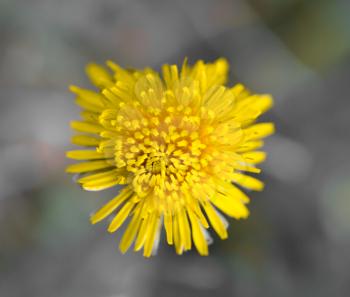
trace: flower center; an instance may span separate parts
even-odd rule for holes
[[[147,171],[148,172],[152,174],[157,174],[161,173],[164,174],[166,170],[167,160],[164,156],[160,155],[155,155],[157,156],[151,156],[147,159],[145,163],[145,167]]]
[[[134,190],[138,197],[152,197],[155,208],[173,210],[180,204],[187,203],[186,197],[193,192],[200,193],[203,184],[210,182],[208,173],[212,172],[225,173],[223,169],[225,167],[232,169],[225,158],[217,153],[215,143],[220,136],[221,145],[227,133],[222,128],[214,129],[212,125],[213,117],[205,108],[166,105],[161,108],[143,108],[131,105],[124,105],[118,110],[108,110],[99,118],[105,126],[117,132],[111,135],[113,155],[116,167],[127,171]],[[105,151],[109,152],[108,141]]]

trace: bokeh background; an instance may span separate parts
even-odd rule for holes
[[[194,296],[284,296],[350,296],[350,163],[349,159],[350,137],[350,0],[179,0],[83,0],[0,0],[0,297],[71,297]],[[116,247],[121,234],[110,235],[105,230],[107,222],[94,226],[89,225],[89,215],[111,197],[117,190],[99,193],[81,191],[63,171],[68,162],[63,152],[71,147],[69,121],[78,117],[78,109],[73,103],[73,96],[67,89],[68,84],[89,85],[82,69],[90,61],[102,62],[112,59],[124,66],[159,68],[162,63],[181,63],[186,55],[192,62],[200,58],[210,61],[223,55],[231,62],[231,81],[244,83],[257,92],[274,94],[276,107],[264,117],[275,122],[278,132],[267,141],[266,149],[269,154],[262,177],[267,186],[263,193],[252,193],[251,216],[247,221],[230,221],[230,239],[225,241],[215,240],[209,257],[201,258],[193,251],[179,258],[162,240],[158,256],[148,259],[132,252],[122,256]]]

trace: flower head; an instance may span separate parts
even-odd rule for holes
[[[112,62],[106,62],[111,71],[95,64],[87,65],[87,74],[99,91],[93,91],[72,86],[71,91],[77,95],[76,103],[82,107],[82,120],[71,123],[72,128],[80,133],[72,137],[72,143],[91,149],[70,151],[66,155],[73,159],[85,161],[68,166],[67,172],[82,174],[78,180],[85,190],[100,190],[119,185],[124,185],[118,194],[91,217],[91,222],[95,224],[111,214],[115,214],[108,228],[108,232],[115,232],[125,221],[129,221],[119,246],[123,254],[133,242],[135,251],[142,249],[144,256],[149,257],[157,246],[163,224],[168,244],[173,245],[178,254],[191,249],[193,243],[201,255],[208,255],[208,228],[212,227],[222,239],[227,238],[227,224],[222,214],[238,219],[247,217],[249,213],[246,205],[250,200],[239,187],[262,191],[263,183],[250,174],[261,172],[255,165],[265,160],[265,153],[258,150],[263,144],[262,138],[272,134],[274,129],[271,123],[255,123],[256,118],[272,106],[271,96],[253,94],[240,84],[230,87],[224,85],[227,79],[228,65],[225,59],[219,59],[213,63],[206,64],[200,60],[193,66],[188,66],[186,60],[180,70],[174,65],[163,65],[161,75],[151,69],[138,70],[124,69]]]

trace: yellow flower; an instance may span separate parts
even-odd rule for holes
[[[188,66],[186,59],[180,71],[176,65],[163,65],[161,75],[151,69],[138,70],[124,69],[112,62],[106,62],[111,72],[96,64],[87,65],[86,71],[93,84],[98,88],[97,92],[72,86],[71,91],[77,95],[76,103],[82,107],[82,120],[72,122],[71,127],[79,133],[72,138],[72,143],[91,149],[68,151],[67,156],[73,159],[86,161],[68,166],[67,172],[82,174],[78,180],[84,189],[95,191],[119,185],[124,186],[117,196],[111,200],[90,218],[93,225],[111,214],[116,213],[108,228],[108,232],[114,232],[128,219],[128,224],[119,246],[121,252],[125,253],[133,242],[135,251],[142,249],[144,256],[149,257],[156,250],[164,223],[167,243],[175,246],[176,253],[180,254],[191,249],[193,243],[201,255],[207,255],[209,235],[206,229],[211,226],[223,240],[228,237],[226,220],[220,212],[237,219],[246,218],[249,214],[246,204],[250,201],[238,186],[254,190],[263,190],[263,183],[250,174],[261,172],[255,165],[265,160],[265,153],[258,150],[263,144],[262,138],[273,133],[274,128],[272,123],[255,123],[256,118],[272,106],[272,98],[268,95],[253,94],[240,83],[230,88],[224,85],[227,79],[228,65],[226,59],[219,59],[212,63],[197,62],[194,66]]]

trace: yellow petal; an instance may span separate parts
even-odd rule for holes
[[[179,255],[181,255],[183,252],[183,245],[180,234],[178,219],[178,216],[175,214],[173,218],[173,233],[175,248],[176,253]]]
[[[66,152],[66,156],[69,158],[77,160],[89,160],[98,159],[102,159],[104,158],[104,154],[96,151],[97,150],[73,150],[75,151],[70,151]]]
[[[236,197],[237,198],[244,203],[248,203],[250,200],[248,196],[243,192],[235,186],[230,182],[226,182],[218,178],[214,180],[217,182],[218,192],[220,192],[228,196]]]
[[[91,90],[81,88],[72,85],[72,86],[69,87],[70,91],[76,94],[77,94],[78,98],[80,98],[87,103],[100,107],[102,107],[104,106],[104,102],[106,101],[103,95],[99,93],[95,92]]]
[[[76,181],[80,182],[78,183],[84,183],[99,180],[103,180],[110,177],[117,176],[119,171],[114,169],[112,170],[106,171],[98,173],[92,174],[82,177]]]
[[[209,225],[199,205],[197,201],[195,203],[194,211],[198,218],[199,218],[201,225],[205,228],[209,228]]]
[[[258,101],[257,99],[255,103],[254,101],[254,107],[258,109],[263,113],[270,109],[273,105],[273,98],[269,95],[265,94],[267,95],[258,95]]]
[[[86,135],[76,135],[71,138],[71,142],[74,144],[84,146],[98,146],[100,142],[100,140],[99,138]]]
[[[188,73],[188,59],[189,58],[185,57],[181,68],[181,79],[185,79],[187,77]]]
[[[203,233],[198,219],[192,211],[189,211],[188,214],[190,219],[192,230],[192,237],[195,245],[200,255],[204,256],[208,255],[208,246],[205,238]]]
[[[274,133],[275,129],[274,130],[274,125],[271,123],[259,123],[244,129],[245,137],[246,141],[251,140],[255,140],[257,139],[266,137]]]
[[[106,204],[92,216],[90,220],[92,224],[97,224],[95,223],[99,222],[105,218],[109,215],[116,209],[126,200],[131,197],[132,192],[131,188],[127,187],[120,192],[120,194]]]
[[[178,69],[176,65],[164,65],[162,66],[163,78],[164,80],[168,89],[173,89],[174,85],[178,82]]]
[[[129,248],[135,238],[140,226],[141,220],[141,216],[140,218],[139,212],[135,212],[132,219],[127,228],[123,236],[119,245],[119,248],[122,253],[125,253]]]
[[[199,81],[201,88],[201,90],[203,93],[210,88],[216,85],[223,85],[227,81],[229,66],[227,60],[223,58],[220,58],[212,63],[205,63],[201,60],[195,63],[194,67],[189,67],[190,76],[194,79]]]
[[[138,80],[135,85],[135,92],[138,99],[141,104],[148,107],[158,107],[158,109],[161,105],[160,97],[161,99],[163,96],[163,87],[162,82],[158,75],[152,74],[148,74],[138,79]]]
[[[166,233],[166,236],[168,244],[171,245],[173,244],[173,225],[172,227],[173,218],[171,214],[166,213],[164,216],[164,221]]]
[[[116,231],[124,222],[133,208],[135,204],[132,202],[128,202],[124,204],[124,205],[113,219],[108,228],[108,232],[110,232],[111,233]]]
[[[264,183],[257,179],[253,177],[239,173],[234,173],[232,176],[232,181],[246,188],[254,190],[259,191],[263,190],[264,186]]]
[[[239,103],[244,100],[248,97],[251,96],[251,93],[249,89],[248,89],[243,85],[239,83],[232,88],[231,89],[231,90],[235,96],[235,100],[238,104]]]
[[[71,124],[71,128],[76,130],[80,132],[83,132],[97,134],[103,131],[103,127],[102,126],[90,123],[77,121],[72,121]]]
[[[185,209],[181,209],[178,214],[178,219],[180,236],[184,245],[184,249],[186,250],[190,250],[191,248],[191,234],[187,216],[185,211],[183,210]]]
[[[70,165],[66,168],[66,172],[71,173],[81,173],[98,170],[108,168],[114,165],[112,165],[112,164],[103,160],[99,161],[92,161],[75,164]]]
[[[127,69],[125,69],[120,66],[112,61],[110,61],[110,60],[106,62],[107,66],[114,72],[114,76],[117,81],[125,83],[131,87],[133,86],[135,82],[135,78],[134,76],[135,72],[139,74],[140,76],[145,74],[143,72],[135,71]]]
[[[88,64],[86,68],[86,72],[89,78],[94,85],[102,89],[108,87],[112,86],[114,82],[113,78],[107,70],[103,67],[99,65],[92,63]]]
[[[253,166],[251,166],[247,164],[235,164],[235,170],[244,171],[254,173],[260,173],[261,171],[262,170]]]
[[[80,114],[84,122],[88,122],[94,124],[98,124],[99,122],[100,113],[96,112],[94,112],[85,110],[80,113]]]
[[[228,237],[226,227],[223,222],[214,209],[212,205],[208,202],[204,202],[203,205],[204,208],[211,224],[221,239],[225,239]]]
[[[121,177],[117,176],[109,179],[96,181],[93,181],[85,183],[82,185],[83,189],[90,191],[98,191],[110,188],[117,185],[124,184],[123,181],[123,177]]]
[[[223,212],[232,217],[238,219],[243,218],[247,218],[249,214],[249,212],[247,208],[238,197],[229,196],[218,193],[218,194],[211,198],[211,202],[219,209]]]
[[[137,237],[134,248],[135,251],[139,251],[142,247],[143,246],[148,234],[148,227],[150,220],[150,216],[148,215],[147,217],[142,220]]]
[[[266,153],[261,151],[255,151],[251,152],[247,152],[242,154],[243,159],[248,163],[254,164],[258,164],[264,161],[265,161],[266,157]]]
[[[214,73],[210,73],[210,70],[208,76],[211,80],[208,82],[212,85],[217,84],[225,84],[227,80],[227,76],[229,68],[229,65],[227,60],[223,58],[220,58],[215,61],[213,67],[214,65]]]
[[[245,142],[240,145],[241,146],[237,148],[236,152],[239,153],[245,152],[260,148],[261,147],[264,145],[264,142],[260,140],[256,141],[251,141]]]
[[[153,244],[154,246],[156,234],[159,228],[159,219],[160,219],[156,212],[151,215],[151,217],[150,222],[147,233],[148,234],[145,242],[144,251],[143,255],[146,257],[150,257],[152,252]]]
[[[86,101],[82,98],[78,97],[77,99],[76,97],[75,103],[82,108],[89,111],[94,112],[101,112],[103,109],[103,107],[96,105],[92,103]]]

